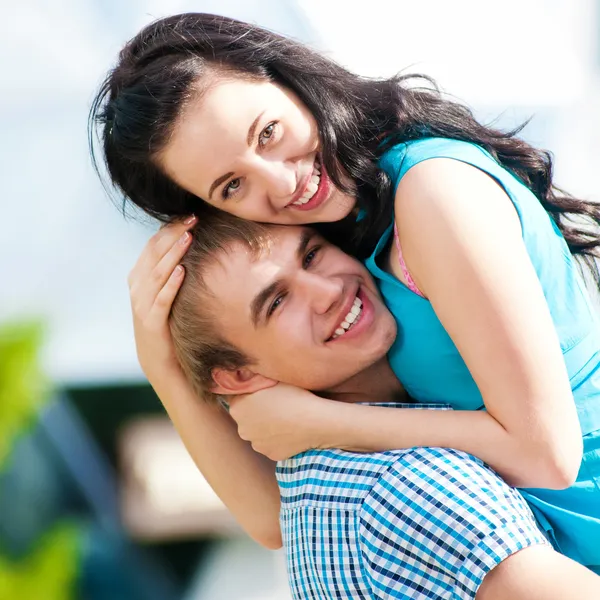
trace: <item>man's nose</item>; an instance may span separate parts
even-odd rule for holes
[[[340,302],[343,297],[344,289],[344,284],[342,280],[336,277],[328,277],[306,271],[303,271],[299,279],[299,283],[305,296],[306,300],[318,314],[325,314]]]

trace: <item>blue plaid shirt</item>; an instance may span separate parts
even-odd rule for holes
[[[312,450],[278,463],[277,474],[282,499],[281,524],[291,590],[295,600],[392,599],[473,599],[485,575],[505,558],[523,548],[537,544],[549,545],[522,496],[506,484],[480,460],[459,451],[437,448],[415,448],[371,454],[361,454],[335,450]]]

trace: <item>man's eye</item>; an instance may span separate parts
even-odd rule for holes
[[[285,296],[286,295],[282,294],[278,296],[277,296],[269,308],[267,313],[267,317],[270,317],[280,305],[285,297]]]
[[[268,142],[270,140],[274,137],[276,129],[277,122],[271,122],[264,128],[260,134],[259,139],[259,144],[264,147]]]
[[[317,255],[321,249],[322,248],[318,246],[309,251],[308,253],[305,257],[303,263],[303,268],[307,269],[310,265],[315,259]]]
[[[241,179],[237,178],[230,181],[223,189],[222,195],[224,199],[228,198],[234,195],[241,186]]]

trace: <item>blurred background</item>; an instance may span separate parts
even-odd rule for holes
[[[162,16],[187,11],[219,13],[257,23],[312,44],[355,71],[368,75],[388,75],[403,69],[434,75],[445,90],[472,106],[480,118],[508,128],[532,116],[523,134],[530,142],[554,152],[557,184],[574,193],[600,201],[598,166],[600,155],[600,0],[409,1],[273,0],[24,0],[18,3],[2,0],[0,31],[0,192],[2,228],[0,239],[0,600],[154,600],[289,600],[282,554],[261,549],[239,531],[185,453],[136,362],[126,277],[155,225],[124,218],[107,197],[90,164],[85,125],[91,99],[123,43],[147,23]]]

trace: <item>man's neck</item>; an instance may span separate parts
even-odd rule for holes
[[[371,402],[375,403],[392,402],[401,402],[406,400],[406,392],[394,374],[386,358],[384,358],[332,389],[319,394],[333,400],[353,403],[360,402]]]

